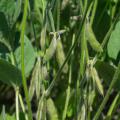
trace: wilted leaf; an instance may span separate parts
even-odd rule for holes
[[[15,85],[20,86],[21,82],[22,84],[22,79],[20,70],[8,62],[2,59],[0,59],[0,80],[4,83],[9,85],[13,85],[14,86]]]
[[[115,29],[112,33],[109,40],[107,48],[109,57],[114,58],[112,59],[116,59],[120,51],[120,20],[116,25]]]
[[[34,65],[36,57],[34,49],[30,41],[27,37],[28,36],[23,37],[25,38],[24,49],[24,56],[25,70],[25,75],[28,76],[29,76],[29,74],[31,71]],[[19,69],[21,69],[21,47],[18,47],[15,52],[15,56],[17,64]]]

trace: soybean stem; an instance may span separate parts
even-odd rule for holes
[[[28,92],[27,83],[25,76],[25,72],[24,59],[24,37],[26,25],[27,14],[28,6],[28,0],[25,0],[24,3],[24,10],[22,22],[22,27],[20,36],[21,44],[21,62],[22,76],[22,82],[24,91],[27,104],[28,108],[28,112],[29,120],[32,120],[32,115],[31,104],[29,98]]]

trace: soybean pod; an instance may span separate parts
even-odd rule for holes
[[[89,23],[87,23],[86,28],[86,37],[89,43],[93,50],[95,50],[97,52],[103,52],[103,49],[101,45],[97,40],[95,35]]]

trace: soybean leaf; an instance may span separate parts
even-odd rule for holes
[[[108,63],[101,61],[97,61],[95,65],[95,67],[101,79],[103,79],[103,81],[108,87],[110,83],[111,82],[116,69],[116,68],[111,65]],[[119,77],[115,85],[114,84],[114,89],[118,91],[120,91],[120,85],[119,87],[120,83],[120,79],[119,81],[120,76],[119,74]]]
[[[0,12],[3,12],[4,13],[6,18],[7,18],[7,22],[8,22],[11,28],[12,28],[12,27],[16,21],[20,13],[21,9],[21,0],[1,0],[0,3]]]
[[[5,120],[12,120],[16,120],[15,116],[13,115],[6,114],[5,117],[6,115],[6,119]],[[2,119],[2,115],[0,115],[0,120],[4,120],[3,117]]]
[[[117,59],[117,57],[120,51],[120,20],[116,25],[115,29],[112,33],[109,40],[107,48],[108,53],[109,57],[114,58],[112,59]]]
[[[24,55],[25,69],[25,74],[27,78],[29,75],[29,74],[34,66],[35,61],[36,57],[34,49],[30,41],[27,37],[28,36],[23,37],[25,38],[24,49]],[[15,51],[15,56],[18,68],[21,69],[21,47],[18,47]]]
[[[8,62],[2,59],[0,59],[0,81],[1,81],[6,84],[10,85],[15,86],[15,85],[20,86],[22,82],[22,79],[20,70]]]
[[[0,42],[4,44],[9,50],[11,50],[10,39],[10,29],[7,23],[6,17],[5,17],[4,13],[0,12]]]

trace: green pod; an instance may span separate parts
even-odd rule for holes
[[[41,49],[44,50],[45,48],[45,44],[46,40],[45,42],[46,33],[46,29],[47,25],[45,24],[42,29],[41,33],[41,37],[40,41]]]
[[[54,54],[56,50],[58,40],[60,39],[56,37],[56,34],[54,34],[53,38],[48,49],[46,51],[44,58],[45,61],[49,61],[52,57]]]
[[[94,50],[97,52],[103,52],[103,49],[101,45],[97,40],[93,31],[90,25],[89,26],[89,22],[86,26],[86,37],[90,45],[93,49]]]
[[[50,98],[48,99],[47,100],[47,111],[49,120],[59,120],[58,113],[54,103],[52,99]]]
[[[92,77],[95,82],[97,88],[99,93],[103,96],[104,96],[104,91],[103,86],[97,72],[95,68],[93,66],[91,73],[92,71]]]
[[[30,100],[31,101],[34,95],[35,89],[35,83],[37,80],[37,74],[36,76],[37,72],[37,62],[33,70],[30,82],[29,92],[29,96]]]
[[[57,45],[56,54],[57,61],[59,65],[60,68],[65,60],[65,54],[63,49],[62,42],[60,40]],[[68,69],[68,64],[66,63],[63,69],[63,72],[66,73],[67,73]]]

